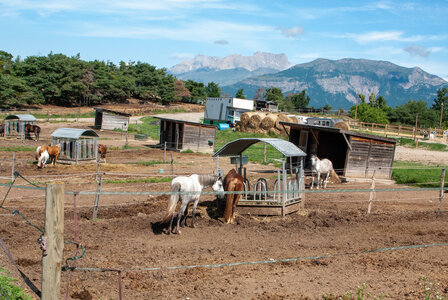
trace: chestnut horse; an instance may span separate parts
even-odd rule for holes
[[[38,168],[41,168],[43,163],[42,160],[43,160],[42,156],[43,156],[45,151],[48,152],[50,163],[52,162],[54,167],[60,153],[60,149],[61,149],[59,145],[55,145],[53,146],[44,146],[38,147],[39,151],[41,152],[40,157],[38,163]],[[46,147],[46,149],[41,149],[44,147]],[[37,155],[37,151],[36,149],[36,153]]]
[[[227,192],[240,192],[244,190],[244,180],[242,176],[237,173],[235,169],[231,169],[227,174],[224,179],[224,190]],[[226,194],[226,204],[224,214],[224,219],[226,223],[234,224],[235,220],[235,213],[237,205],[242,194],[237,193],[233,194],[229,193],[230,194]]]
[[[33,132],[35,136],[35,140],[39,140],[40,131],[41,131],[40,127],[36,125],[30,124],[26,124],[25,127],[25,137],[32,139],[31,138],[30,133]]]
[[[103,162],[106,162],[107,146],[102,144],[98,144],[98,154],[101,156],[99,157],[105,161]]]

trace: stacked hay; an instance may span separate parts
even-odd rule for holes
[[[344,130],[350,130],[350,128],[348,124],[348,123],[342,121],[337,123],[334,126],[334,128],[338,128]]]
[[[282,122],[287,122],[291,123],[293,121],[285,114],[279,114],[278,117],[277,122],[276,120],[275,128],[281,132],[281,134],[289,134],[289,127],[285,127],[279,123]]]
[[[249,120],[254,113],[255,115],[255,112],[247,112],[243,113],[240,117],[240,126],[244,126],[243,127],[247,126],[247,125],[249,121]]]
[[[276,122],[277,122],[278,116],[274,114],[267,114],[263,119],[260,124],[260,128],[268,131],[275,126]]]
[[[248,127],[255,130],[260,128],[260,125],[262,120],[266,115],[265,113],[259,112],[260,113],[256,113],[251,116],[248,123]]]

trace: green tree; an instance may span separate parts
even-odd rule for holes
[[[360,93],[357,94],[357,95],[359,99],[359,105],[361,103],[365,103],[365,95],[364,95]]]
[[[416,119],[418,113],[418,123],[420,127],[438,127],[438,114],[436,110],[430,109],[427,106],[427,102],[423,100],[409,100],[408,103],[398,106],[389,114],[389,118],[391,122],[395,123],[411,125],[415,125]]]
[[[294,108],[298,109],[301,108],[305,108],[309,105],[310,99],[311,98],[307,95],[305,90],[301,90],[303,91],[299,93],[289,94],[287,95],[285,101],[287,100],[291,101],[294,107]]]
[[[217,83],[213,82],[209,82],[206,88],[205,87],[206,96],[209,97],[221,97],[221,94],[222,92]]]
[[[246,99],[246,96],[244,94],[244,89],[239,89],[235,95],[236,98],[245,99]]]
[[[13,55],[7,52],[3,51],[0,50],[0,73],[5,74],[11,74],[12,70],[13,63],[12,58],[13,60]]]
[[[271,87],[266,90],[265,100],[274,102],[280,105],[283,101],[283,95],[281,89],[276,87]]]
[[[357,116],[358,121],[376,123],[388,124],[389,122],[386,112],[378,108],[373,107],[370,105],[366,103],[362,103],[358,105]],[[356,105],[355,105],[350,108],[350,114],[353,119],[355,115],[355,113]]]
[[[192,80],[188,80],[185,82],[185,86],[190,92],[190,98],[188,99],[190,102],[198,100],[205,100],[206,98],[205,87],[204,83],[196,82]]]

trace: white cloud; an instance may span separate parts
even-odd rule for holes
[[[403,50],[407,52],[411,55],[413,56],[428,57],[431,52],[431,51],[426,49],[422,46],[418,45],[414,45],[406,47]]]
[[[227,45],[230,43],[226,40],[218,40],[214,42],[215,44],[222,45]]]
[[[174,53],[170,55],[170,58],[175,60],[182,61],[189,59],[191,59],[195,56],[194,54],[186,53]]]
[[[403,32],[399,31],[374,31],[360,34],[349,33],[339,36],[345,38],[349,38],[354,40],[361,44],[370,43],[368,42],[387,41],[411,42],[415,42],[431,40],[441,40],[446,38],[446,35],[426,35],[428,36],[423,35],[405,36]]]
[[[290,37],[295,37],[301,35],[305,33],[305,31],[302,27],[298,26],[290,28],[279,27],[280,30],[285,36]]]

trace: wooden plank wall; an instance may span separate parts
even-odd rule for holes
[[[103,116],[101,129],[109,130],[113,130],[116,128],[126,131],[128,130],[129,122],[129,117],[125,116],[118,115],[105,112],[103,112]]]
[[[349,177],[371,177],[375,169],[376,171],[376,178],[383,179],[390,179],[392,162],[394,158],[395,146],[394,144],[376,140],[351,136],[351,142],[352,150],[349,150],[347,157],[347,161],[345,175]]]
[[[182,149],[183,150],[189,149],[195,151],[209,153],[214,153],[214,147],[209,145],[209,140],[212,140],[214,145],[215,138],[216,128],[204,127],[197,125],[184,124],[183,138]]]

